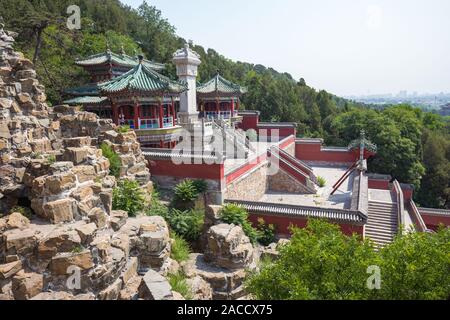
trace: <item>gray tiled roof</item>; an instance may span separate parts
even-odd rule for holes
[[[249,201],[228,199],[224,202],[237,204],[251,212],[263,214],[272,214],[286,216],[291,216],[309,218],[324,218],[337,221],[356,223],[362,224],[367,220],[363,215],[356,211],[341,209],[314,207],[270,203],[255,201]]]

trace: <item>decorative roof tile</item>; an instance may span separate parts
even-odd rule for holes
[[[106,97],[84,96],[80,96],[82,97],[77,97],[72,99],[66,100],[65,99],[64,104],[74,105],[91,104],[98,104],[106,101],[109,99]]]
[[[132,69],[122,75],[105,82],[98,84],[99,90],[104,94],[121,92],[127,90],[136,92],[159,93],[180,93],[186,91],[187,89],[186,85],[180,82],[171,80],[171,79],[158,73],[141,62]]]
[[[340,222],[347,222],[359,224],[365,223],[367,219],[364,215],[357,211],[341,209],[328,208],[301,206],[282,204],[270,203],[255,201],[233,200],[226,199],[225,203],[234,203],[241,206],[247,210],[254,213],[267,214],[285,216],[291,216],[307,218],[324,218]]]
[[[247,89],[224,78],[217,73],[212,79],[205,83],[197,87],[197,94],[200,96],[209,96],[214,95],[218,97],[223,96],[239,96],[247,92]]]
[[[98,53],[99,54],[92,55],[84,59],[77,60],[75,63],[80,66],[92,66],[99,65],[107,63],[112,63],[123,66],[128,67],[132,67],[136,66],[139,62],[138,57],[132,57],[124,53],[118,54],[109,51]],[[143,59],[143,64],[152,69],[157,70],[162,70],[166,67],[162,64],[147,60]]]

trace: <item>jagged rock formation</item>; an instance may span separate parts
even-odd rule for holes
[[[239,299],[246,295],[243,284],[246,274],[246,269],[254,269],[258,260],[258,251],[254,250],[252,245],[240,226],[225,224],[219,224],[211,227],[207,233],[207,245],[204,254],[195,253],[190,255],[189,260],[181,266],[184,272],[190,279],[200,278],[210,286],[213,299]],[[204,290],[199,290],[204,296],[209,294],[207,287],[203,286]]]
[[[145,158],[142,154],[134,132],[118,133],[110,120],[100,119],[94,114],[86,112],[78,112],[67,106],[48,107],[43,86],[39,84],[32,63],[21,54],[12,50],[13,39],[11,34],[0,29],[0,195],[0,211],[5,212],[18,203],[29,203],[36,214],[55,223],[78,220],[82,217],[99,215],[100,210],[109,215],[111,211],[111,190],[115,183],[114,179],[108,175],[109,163],[97,147],[104,142],[110,145],[119,155],[122,166],[120,172],[121,177],[137,180],[144,189],[151,190],[150,176]]]
[[[134,132],[119,133],[110,120],[99,119],[95,114],[77,111],[67,106],[48,107],[43,86],[39,84],[31,61],[12,49],[14,33],[5,32],[0,24],[0,299],[132,299],[161,298],[147,293],[156,290],[151,282],[146,281],[148,272],[157,272],[166,268],[170,261],[170,243],[168,226],[162,217],[145,217],[129,218],[126,212],[112,210],[112,190],[116,184],[116,178],[109,175],[109,161],[103,156],[99,144],[106,143],[118,154],[121,162],[120,177],[138,181],[143,190],[152,191],[149,171]],[[28,218],[19,213],[10,211],[17,205],[32,213]],[[168,286],[167,280],[159,278],[158,286]],[[163,295],[166,300],[174,298],[171,292]]]

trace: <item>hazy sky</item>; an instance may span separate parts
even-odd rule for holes
[[[176,28],[179,35],[207,48],[213,48],[228,58],[270,66],[279,71],[289,72],[296,78],[304,77],[309,85],[340,95],[387,93],[396,93],[401,90],[424,92],[450,92],[450,0],[219,0],[153,0],[147,2],[157,7]],[[143,0],[120,0],[134,7],[138,6]]]

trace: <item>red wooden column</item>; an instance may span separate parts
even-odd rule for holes
[[[234,115],[234,98],[232,98],[231,103],[231,117],[235,116]]]
[[[216,98],[216,106],[217,118],[219,118],[220,110],[220,105],[219,98]]]
[[[175,125],[175,120],[176,116],[175,113],[175,109],[174,100],[172,96],[171,98],[171,108],[170,106],[172,117],[173,117],[172,124],[174,127]]]
[[[163,109],[162,100],[159,100],[159,109],[158,107],[159,113],[159,127],[162,128],[163,128]]]
[[[134,126],[135,130],[139,129],[139,125],[140,111],[139,113],[140,109],[139,105],[136,101],[134,107]]]

